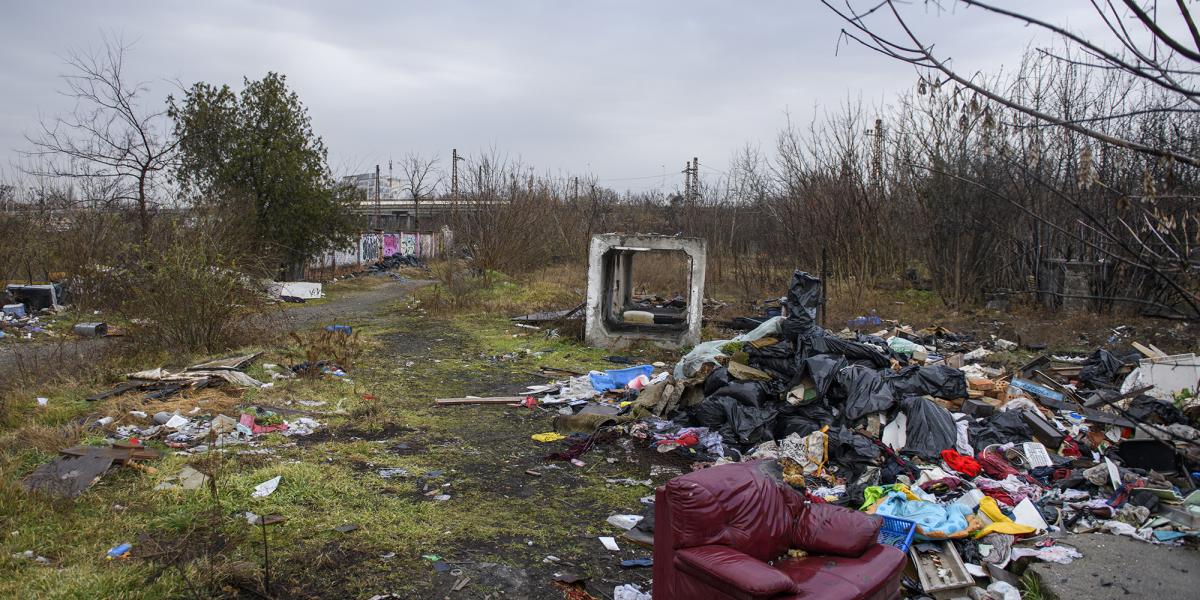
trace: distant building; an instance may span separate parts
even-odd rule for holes
[[[376,191],[376,176],[373,172],[343,177],[343,182],[352,185],[358,190],[362,191],[367,202],[374,202]],[[384,200],[397,200],[403,197],[403,185],[400,179],[385,175],[380,177],[379,188],[379,199]]]

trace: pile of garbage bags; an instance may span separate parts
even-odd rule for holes
[[[1195,395],[1200,366],[1194,355],[1170,356],[1102,348],[1087,356],[1041,356],[1015,370],[986,362],[992,351],[1012,351],[1018,344],[997,338],[982,342],[938,328],[916,331],[899,326],[870,333],[826,330],[817,324],[822,282],[808,273],[796,271],[779,314],[730,339],[702,342],[669,369],[645,372],[636,386],[598,390],[577,377],[542,399],[545,406],[557,408],[556,429],[571,434],[570,451],[549,456],[577,460],[606,430],[691,459],[697,468],[733,461],[772,459],[781,461],[785,480],[813,501],[835,503],[913,524],[915,544],[951,544],[968,566],[1002,568],[1019,556],[1068,563],[1080,554],[1058,540],[1070,532],[1107,532],[1157,544],[1177,545],[1200,535],[1200,495],[1194,478],[1200,477],[1200,402]],[[862,319],[858,323],[878,327],[883,321]]]

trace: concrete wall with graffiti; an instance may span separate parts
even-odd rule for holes
[[[427,259],[442,255],[450,236],[448,230],[440,231],[408,232],[370,232],[361,234],[356,244],[346,248],[333,251],[315,257],[309,264],[309,268],[341,268],[359,265],[364,266],[384,258],[398,254],[408,256],[416,256]]]

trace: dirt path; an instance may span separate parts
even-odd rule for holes
[[[341,285],[352,289],[341,290],[336,283],[327,287],[330,300],[297,306],[286,305],[265,314],[272,331],[284,332],[322,324],[359,320],[380,313],[387,307],[428,282],[419,280],[397,280],[383,274],[371,274],[366,285],[362,285],[359,280],[350,280]],[[70,365],[99,361],[113,348],[127,341],[121,337],[91,338],[66,337],[0,345],[0,375],[15,371],[40,373],[50,363]]]
[[[359,321],[376,317],[392,304],[401,300],[413,291],[432,282],[422,280],[398,279],[382,274],[367,275],[367,286],[359,285],[361,280],[351,280],[327,286],[327,292],[331,297],[328,301],[287,307],[272,314],[272,318],[277,320],[281,327],[291,330],[318,325]],[[340,290],[338,286],[356,285],[352,290]]]

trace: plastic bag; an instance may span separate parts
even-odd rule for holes
[[[754,341],[765,337],[779,335],[782,330],[782,324],[784,320],[781,316],[769,319],[753,330],[729,340],[713,340],[696,345],[692,351],[679,360],[675,367],[674,377],[679,380],[687,379],[696,374],[704,364],[708,363],[720,365],[716,357],[725,355],[720,349],[731,342],[745,342]]]
[[[1099,348],[1084,362],[1079,374],[1079,380],[1094,388],[1112,386],[1114,376],[1123,365],[1122,361],[1105,349]]]
[[[845,357],[828,354],[818,354],[798,361],[797,375],[802,379],[806,376],[813,381],[818,398],[825,398],[829,397],[832,385],[837,381],[838,373],[849,364]]]
[[[1028,427],[1019,411],[1000,411],[985,419],[976,420],[969,426],[969,435],[973,445],[976,449],[981,450],[989,446],[1012,442],[1019,443],[1030,441],[1032,436]]]
[[[957,428],[953,416],[945,409],[929,399],[919,396],[907,396],[900,401],[900,407],[907,417],[906,442],[903,452],[920,456],[926,458],[935,459],[939,457],[942,450],[956,448]]]
[[[908,366],[895,373],[885,373],[884,378],[887,384],[898,397],[913,395],[920,396],[927,395],[949,399],[965,398],[968,394],[965,374],[959,370],[945,365],[924,366]]]
[[[692,419],[701,425],[719,433],[726,444],[738,446],[753,445],[771,439],[777,409],[767,401],[767,394],[763,386],[757,382],[733,382],[720,388],[706,398],[692,409]]]
[[[795,433],[805,436],[833,422],[833,412],[824,401],[818,400],[799,406],[784,404],[779,408],[774,425],[774,435],[778,440]]]
[[[859,365],[851,365],[841,370],[837,376],[837,383],[846,393],[846,399],[843,405],[843,414],[848,421],[855,421],[869,414],[888,410],[895,402],[893,393],[885,384],[881,373],[868,367]]]
[[[861,341],[844,340],[835,336],[823,335],[810,337],[804,340],[806,344],[806,355],[819,354],[827,354],[840,355],[851,361],[862,361],[877,368],[884,368],[891,365],[891,356],[882,349],[872,344]]]
[[[790,283],[788,292],[782,303],[787,310],[788,316],[783,326],[783,332],[788,339],[793,339],[798,336],[806,336],[824,332],[816,323],[817,312],[821,302],[821,295],[822,285],[819,278],[801,270],[796,270]]]
[[[881,450],[868,438],[858,434],[844,427],[832,427],[827,431],[829,442],[829,461],[849,469],[856,476],[864,469],[875,462],[881,454]]]
[[[785,341],[761,348],[749,347],[748,352],[748,365],[766,372],[776,378],[790,381],[797,375],[797,367],[794,357],[794,350],[791,343]]]

